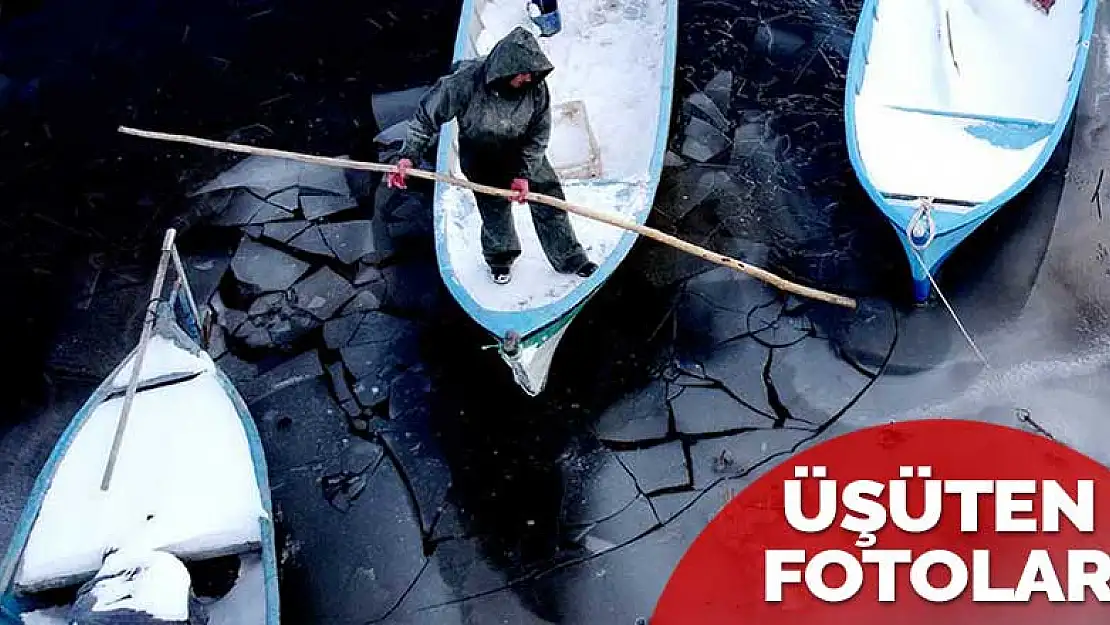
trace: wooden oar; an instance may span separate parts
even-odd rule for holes
[[[657,230],[620,217],[573,204],[544,194],[528,193],[527,199],[617,227],[634,232],[716,264],[731,268],[761,280],[784,291],[851,309],[857,305],[854,299],[797,284],[758,267],[695,245]],[[391,165],[312,155],[200,138],[184,135],[143,130],[120,126],[119,131],[125,134],[151,139],[188,144],[254,155],[286,159],[311,164],[385,173],[395,171]],[[419,178],[438,181],[463,187],[476,192],[507,198],[516,197],[515,192],[472,182],[461,178],[418,169],[410,169],[407,174]]]

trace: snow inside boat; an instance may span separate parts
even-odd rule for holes
[[[910,262],[916,301],[925,301],[931,292],[931,278],[956,246],[1036,177],[1054,151],[1070,119],[1082,81],[1095,20],[1097,0],[865,0],[850,55],[845,108],[847,140],[852,166],[866,191],[896,229]]]
[[[210,625],[279,625],[279,606],[276,562],[266,461],[254,422],[238,392],[198,343],[201,334],[191,297],[185,299],[179,280],[168,302],[159,303],[156,315],[148,315],[149,341],[135,349],[92,394],[65,430],[40,473],[0,567],[0,624],[64,625],[70,623],[70,611],[79,587],[101,572],[107,555],[114,553],[170,553],[186,565],[199,601],[206,606]],[[165,585],[155,585],[154,597],[120,598],[116,605],[171,620],[173,615],[157,612],[173,603]],[[103,481],[128,390],[133,383],[134,394],[106,490]],[[217,570],[224,586],[219,596],[204,596],[202,588],[214,586],[206,576]],[[178,325],[174,312],[185,309],[189,334]],[[140,349],[144,353],[137,379],[131,378]]]
[[[669,125],[676,44],[677,0],[564,0],[559,3],[562,31],[537,40],[556,69],[547,78],[553,104],[552,134],[547,155],[560,177],[568,202],[615,214],[643,225],[650,213],[661,170]],[[526,205],[513,205],[514,220],[523,251],[513,267],[513,280],[506,286],[492,282],[480,250],[480,220],[472,191],[438,182],[435,191],[435,231],[440,272],[449,290],[467,313],[498,339],[501,353],[521,388],[533,397],[543,391],[557,345],[575,316],[626,256],[638,235],[572,214],[569,218],[586,252],[601,267],[589,279],[554,272],[541,249]],[[525,0],[464,0],[455,49],[455,61],[484,55],[517,25],[540,32],[530,18]],[[446,123],[440,137],[437,161],[438,173],[464,177],[458,167],[456,122]]]

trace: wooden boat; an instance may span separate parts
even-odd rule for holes
[[[217,563],[227,566],[231,590],[218,599],[199,597],[207,606],[211,625],[279,625],[277,570],[267,469],[258,433],[246,405],[230,381],[201,347],[199,316],[173,243],[174,230],[168,232],[140,345],[104,381],[78,411],[41,470],[0,567],[0,624],[65,624],[78,587],[96,575],[106,555],[115,550],[154,550],[174,554],[191,570],[194,589],[198,571]],[[171,258],[179,274],[168,299],[161,301],[163,278]]]
[[[661,171],[669,127],[676,44],[677,0],[621,0],[604,4],[591,0],[563,0],[560,4],[561,32],[538,40],[556,69],[547,78],[553,104],[552,134],[548,152],[569,202],[615,213],[643,225],[650,212]],[[480,222],[472,192],[447,183],[436,183],[434,216],[438,262],[445,284],[462,308],[497,340],[500,352],[520,387],[532,397],[543,391],[555,350],[572,321],[630,251],[637,234],[571,214],[571,223],[588,254],[601,267],[588,279],[555,273],[543,255],[526,206],[514,205],[514,221],[524,250],[514,266],[512,282],[503,286],[491,282],[479,245]],[[528,13],[526,0],[464,0],[454,53],[455,61],[486,55],[495,43],[519,25],[539,34]],[[445,124],[438,145],[437,172],[463,177],[458,168],[456,122]]]
[[[895,228],[910,262],[916,301],[924,301],[930,295],[932,277],[956,246],[1038,176],[1059,142],[1076,104],[1094,27],[1098,0],[865,0],[854,38],[847,77],[845,110],[847,141],[852,165],[863,187]]]

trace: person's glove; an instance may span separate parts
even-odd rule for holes
[[[513,202],[520,203],[525,203],[527,200],[527,196],[529,192],[529,183],[527,179],[521,178],[517,178],[512,181],[510,189],[518,193],[512,199]]]
[[[407,172],[412,166],[412,161],[406,158],[402,158],[397,162],[395,171],[386,174],[386,183],[389,188],[394,188],[405,189],[407,188],[405,179]]]

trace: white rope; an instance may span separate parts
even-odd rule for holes
[[[981,361],[985,365],[989,367],[989,363],[977,346],[956,313],[939,287],[920,254],[914,248],[914,254],[933,287],[957,325],[963,336]]]
[[[931,284],[957,325],[966,340],[978,357],[986,366],[990,365],[973,340],[956,313],[939,287],[920,253],[930,246],[936,238],[936,225],[932,215],[933,203],[933,198],[921,198],[919,206],[907,224],[905,234],[912,250]],[[915,241],[924,236],[924,242],[919,244]]]

